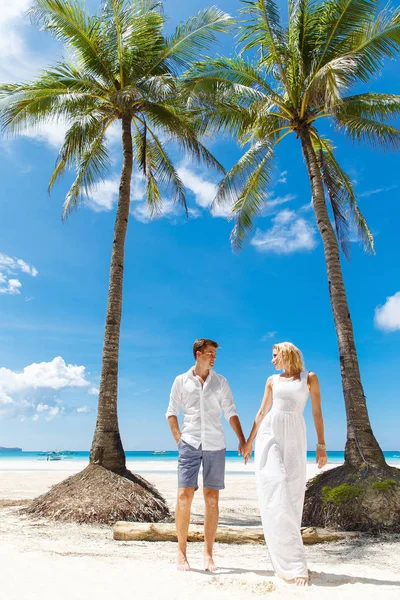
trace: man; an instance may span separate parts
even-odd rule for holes
[[[239,442],[239,455],[245,440],[235,406],[230,388],[226,379],[213,371],[218,345],[215,341],[208,339],[199,339],[194,342],[193,352],[196,363],[188,372],[176,377],[171,390],[170,401],[166,415],[174,438],[179,447],[178,472],[178,492],[176,510],[176,522],[178,542],[177,569],[183,571],[191,570],[187,558],[187,539],[190,517],[190,512],[194,493],[198,488],[198,476],[201,464],[203,465],[203,482],[205,507],[204,526],[204,567],[206,571],[215,571],[217,568],[213,560],[213,548],[218,522],[219,510],[218,506],[219,490],[224,489],[226,444],[222,424],[222,412],[237,435]],[[183,413],[182,432],[179,428],[178,417],[180,408]]]

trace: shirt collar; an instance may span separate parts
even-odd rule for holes
[[[197,379],[193,372],[195,365],[194,365],[187,371],[186,376],[188,377],[197,380]],[[213,369],[210,369],[209,376],[206,381],[208,381],[212,378],[214,371]]]

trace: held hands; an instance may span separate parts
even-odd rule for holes
[[[246,442],[239,444],[239,455],[242,455],[244,459],[246,465],[248,461],[252,454],[252,443]]]

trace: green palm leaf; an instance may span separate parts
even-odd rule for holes
[[[63,208],[63,219],[66,219],[70,214],[72,210],[78,206],[80,201],[86,194],[87,197],[98,181],[104,177],[108,170],[110,165],[110,160],[104,142],[105,135],[108,125],[103,126],[90,144],[85,145],[83,151],[77,156],[76,177],[66,197]]]
[[[398,55],[400,48],[400,7],[395,9],[387,8],[382,10],[374,20],[364,20],[364,27],[356,35],[351,38],[351,47],[349,51],[357,62],[356,76],[362,81],[366,82],[381,69],[386,58],[394,58]]]
[[[359,142],[365,142],[375,148],[381,148],[385,150],[393,149],[396,150],[400,147],[400,130],[394,126],[369,118],[352,114],[347,114],[339,109],[336,115],[336,120],[338,128],[340,129],[354,141]]]
[[[195,61],[199,60],[203,51],[207,49],[209,45],[215,42],[217,33],[226,33],[233,23],[233,19],[226,13],[215,7],[211,7],[200,11],[197,15],[191,18],[185,23],[178,26],[175,32],[167,41],[165,47],[161,53],[153,68],[165,61],[169,68],[175,72],[180,69],[185,69],[190,68]]]
[[[267,198],[267,192],[271,179],[271,172],[273,164],[273,150],[269,141],[259,141],[248,149],[238,162],[226,175],[219,185],[214,204],[227,204],[232,207],[232,217],[235,221],[235,225],[231,235],[231,241],[234,248],[240,248],[247,234],[252,228],[252,218],[260,212]]]
[[[106,55],[101,50],[101,22],[98,17],[89,17],[78,0],[70,0],[66,3],[62,0],[36,0],[29,12],[33,21],[49,32],[56,38],[75,51],[84,68],[89,72],[101,78],[104,82],[113,83],[115,79],[115,75]]]
[[[151,167],[151,173],[156,180],[160,184],[160,188],[167,194],[172,193],[173,200],[180,203],[184,208],[187,215],[188,210],[185,193],[185,188],[181,179],[160,139],[147,123],[143,122],[141,128],[136,127],[136,134],[134,137],[134,144],[137,150],[138,164],[143,173],[146,178],[148,177],[148,168]],[[152,212],[160,212],[161,208],[154,200],[152,195],[149,203]],[[160,195],[157,200],[162,200]],[[152,139],[149,140],[149,134]],[[152,186],[154,187],[153,181]]]
[[[353,184],[350,178],[339,165],[334,155],[332,144],[320,135],[314,134],[312,138],[313,144],[318,158],[322,176],[330,199],[333,211],[338,239],[341,245],[344,255],[348,258],[350,257],[349,234],[349,226],[350,222],[354,223],[359,238],[363,241],[364,247],[367,251],[374,252],[374,241],[373,236],[358,206]]]

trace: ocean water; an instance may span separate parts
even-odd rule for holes
[[[169,461],[176,461],[179,453],[175,450],[160,454],[150,451],[125,451],[127,461],[150,461],[155,463]],[[42,452],[36,451],[28,451],[14,452],[0,451],[0,462],[5,460],[14,462],[23,461],[47,461],[46,450]],[[68,451],[72,453],[65,455],[61,449],[55,451],[62,453],[62,461],[88,461],[89,457],[89,451]],[[384,455],[387,462],[400,466],[400,451],[384,451]],[[344,460],[344,451],[328,451],[328,459],[330,463],[342,463]],[[227,451],[227,460],[231,463],[244,461],[242,457],[237,455],[237,451]],[[307,462],[311,463],[315,463],[315,451],[307,451]]]

